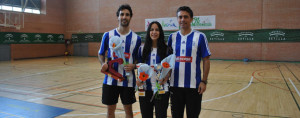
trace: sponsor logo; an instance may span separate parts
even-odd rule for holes
[[[212,26],[212,24],[210,20],[208,19],[210,18],[200,19],[200,17],[194,17],[193,20],[192,24],[190,25],[195,26]]]
[[[224,33],[218,32],[213,32],[210,34],[211,38],[210,36],[209,40],[214,41],[224,41]]]
[[[59,39],[58,42],[65,42],[63,38],[64,38],[64,35],[59,35],[58,38]]]
[[[172,19],[166,21],[162,21],[162,23],[161,23],[163,28],[166,27],[172,27],[177,28],[177,27],[175,23],[177,21],[173,21]],[[149,23],[148,24],[149,26]]]
[[[39,40],[41,37],[41,35],[40,34],[36,34],[35,37],[35,39]]]
[[[59,35],[58,38],[61,40],[63,40],[64,36],[63,35]]]
[[[177,62],[190,62],[191,64],[192,61],[192,57],[184,56],[177,56],[175,60]]]
[[[71,37],[73,42],[78,42],[78,36],[76,35],[72,35],[72,37]]]
[[[255,34],[251,32],[241,32],[237,34],[239,34],[239,36],[245,36],[245,37],[249,36],[253,36]]]
[[[5,40],[4,43],[9,43],[16,42],[12,39],[11,38],[15,37],[11,34],[6,34],[5,37],[5,38],[9,40]]]
[[[42,42],[44,41],[40,40],[41,36],[40,34],[37,34],[34,36],[36,40],[32,41],[35,42]]]
[[[224,34],[225,33],[218,32],[214,32],[210,34],[212,37],[215,37],[222,36],[223,38]]]
[[[49,35],[47,36],[48,40],[45,42],[55,42],[52,40],[53,36],[54,35]]]
[[[130,53],[128,53],[124,52],[124,57],[127,59],[131,58],[130,57]]]
[[[85,36],[85,40],[93,40],[93,35],[89,34]]]
[[[27,43],[31,41],[27,40],[28,36],[27,34],[23,34],[19,37],[23,39],[18,42],[20,42]]]
[[[273,31],[269,33],[269,40],[272,41],[282,41],[287,40],[285,36],[284,38],[285,34],[285,33],[281,31]]]
[[[268,34],[271,36],[278,36],[276,37],[281,36],[285,36],[285,33],[281,31],[273,31]]]
[[[238,37],[239,35],[238,40],[241,41],[253,41],[254,40],[253,35],[254,37],[254,33],[250,32],[240,32],[239,34],[238,32]]]

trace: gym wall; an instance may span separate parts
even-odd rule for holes
[[[154,18],[175,17],[177,8],[184,5],[191,7],[195,16],[212,15],[216,15],[216,30],[232,31],[245,30],[274,29],[300,29],[300,1],[298,0],[209,0],[190,0],[186,1],[182,0],[151,0],[124,0],[120,1],[116,0],[47,0],[47,15],[39,15],[25,14],[25,28],[18,31],[17,30],[13,30],[0,29],[1,32],[16,32],[64,34],[64,39],[71,39],[73,34],[103,33],[118,27],[116,12],[119,6],[124,3],[127,3],[131,5],[133,11],[133,15],[130,26],[133,31],[138,32],[144,32],[145,27],[144,23],[146,18]],[[248,58],[252,60],[290,61],[300,61],[300,54],[299,49],[300,45],[299,41],[293,42],[255,42],[251,43],[247,42],[229,42],[225,43],[221,42],[209,42],[210,49],[212,53],[211,59],[239,59]],[[87,50],[88,56],[96,56],[100,45],[101,38],[102,37],[98,37],[99,41],[95,41],[87,42],[87,49],[82,50]],[[81,48],[77,49],[73,45],[69,49],[73,55],[74,50],[81,50]],[[56,56],[63,55],[64,50],[58,48],[61,52]],[[11,50],[12,56],[15,51]],[[62,44],[51,44],[54,45],[64,45]],[[17,57],[22,58],[22,55]]]
[[[120,4],[127,3],[131,5],[133,10],[133,15],[130,26],[133,31],[138,32],[144,32],[144,26],[145,19],[152,18],[175,17],[177,8],[184,5],[190,6],[194,13],[194,16],[209,15],[216,15],[216,29],[219,29],[227,31],[236,30],[246,30],[269,29],[300,29],[300,2],[296,0],[221,0],[191,0],[187,1],[179,0],[174,0],[170,1],[166,0],[157,0],[153,1],[143,0],[125,0],[121,1],[109,0],[91,0],[88,2],[82,2],[79,0],[68,0],[66,3],[67,8],[66,27],[66,31],[75,31],[73,32],[66,32],[66,36],[70,37],[71,34],[84,33],[102,33],[116,28],[118,24],[116,12]],[[299,41],[293,42],[256,42],[252,43],[246,42],[232,42],[228,43],[218,42],[208,42],[212,53],[211,59],[239,59],[248,58],[252,60],[290,61],[300,61],[300,54],[299,49],[300,45]],[[89,56],[97,56],[100,43],[94,42],[89,46]]]
[[[41,35],[46,33],[49,34],[53,35],[62,34],[62,36],[65,32],[65,1],[61,0],[47,0],[46,9],[46,14],[33,14],[25,13],[24,16],[24,27],[19,30],[12,28],[0,27],[0,33],[3,34],[12,33],[33,34],[39,34]],[[66,46],[62,43],[55,43],[35,44],[37,43],[31,44],[24,44],[17,42],[17,44],[13,43],[5,43],[4,41],[4,45],[8,45],[10,49],[10,58],[8,59],[17,59],[34,58],[43,57],[60,56],[64,55],[65,47]],[[23,38],[19,37],[16,37],[15,35],[15,38],[20,38],[16,40],[20,40]],[[35,40],[32,38],[35,38],[29,36],[30,40]],[[47,40],[46,37],[41,37],[44,38],[40,40]],[[2,36],[0,40],[0,42],[4,40]],[[46,0],[41,0],[44,1]]]

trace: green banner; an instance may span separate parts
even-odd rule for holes
[[[103,33],[81,33],[79,34],[72,34],[72,41],[73,43],[88,42],[101,42]]]
[[[300,42],[300,29],[263,29],[261,30],[244,30],[236,31],[216,30],[203,30],[202,32],[206,34],[207,40],[210,42]]]
[[[199,30],[202,32],[206,35],[208,41],[211,42],[300,42],[300,29],[263,29],[261,30],[241,30],[237,31],[219,30]],[[167,41],[170,34],[176,31],[164,31],[165,39],[165,41]],[[146,32],[138,32],[137,34],[141,36],[141,37],[144,42],[146,36]]]
[[[63,34],[59,34],[41,33],[26,33],[8,32],[0,32],[0,44],[38,44],[51,43],[55,44],[60,43],[64,43],[64,36]]]
[[[236,31],[224,30],[199,30],[202,32],[206,35],[208,41],[211,42],[300,42],[300,29],[262,29],[260,30],[240,30]],[[72,39],[74,43],[79,42],[101,42],[103,33],[85,33],[83,34],[72,34]],[[141,38],[143,43],[145,40],[146,36],[146,32],[136,32]],[[164,31],[165,41],[167,41],[170,34],[176,31]]]

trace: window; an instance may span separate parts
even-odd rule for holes
[[[12,11],[12,6],[10,6],[2,5],[2,10],[7,10]]]
[[[0,10],[13,11],[17,12],[21,12],[37,14],[41,14],[41,0],[0,0]]]
[[[20,7],[13,7],[13,11],[20,12],[22,12],[22,8]]]

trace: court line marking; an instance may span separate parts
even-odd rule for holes
[[[37,93],[33,91],[34,92],[30,91],[26,91],[14,89],[4,88],[0,88],[0,90],[3,90],[9,92],[18,92],[25,93],[25,95],[34,94],[40,96],[49,96],[50,94]]]
[[[2,79],[0,81],[4,81],[13,79],[17,79],[29,77],[33,76],[46,74],[55,72],[65,70],[71,69],[71,67],[67,67],[67,68],[52,70],[43,72],[39,72],[35,73],[22,76],[18,77],[14,77],[10,78]]]
[[[253,80],[253,75],[250,80],[248,85],[245,87],[241,89],[240,90],[233,93],[232,93],[219,97],[206,100],[203,100],[202,103],[211,101],[223,98],[228,97],[232,95],[236,94],[248,88],[251,84]]]
[[[298,78],[290,69],[285,63],[284,66],[286,66],[286,67],[293,75],[298,81],[299,83],[300,81]]]
[[[24,118],[24,117],[13,114],[12,114],[5,112],[1,112],[0,110],[0,113],[2,113],[10,116],[7,116],[7,118],[13,116],[20,118]],[[6,118],[6,117],[5,116],[5,118]]]
[[[300,93],[297,88],[291,80],[289,77],[290,84],[291,83],[292,84],[296,91],[299,97],[300,97]]]
[[[257,73],[259,71],[266,71],[271,69],[275,69],[279,67],[274,67],[272,68],[268,68],[257,70],[252,73],[252,75],[254,78],[255,79],[260,82],[273,87],[281,89],[286,91],[290,91],[287,89],[273,85],[267,82],[263,81],[256,77],[255,78],[255,73]],[[259,76],[261,75],[256,74]],[[295,91],[291,91],[292,93],[293,92]]]
[[[207,100],[202,101],[202,102],[206,102],[215,100],[230,96],[238,93],[248,88],[251,84],[253,80],[253,75],[250,80],[248,85],[245,87],[241,89],[240,90],[230,94],[225,95],[220,97],[214,98]],[[98,113],[96,114],[71,114],[67,115],[69,114],[65,115],[60,115],[63,116],[81,116],[96,115],[105,115],[108,113]],[[122,113],[126,113],[124,112],[114,112],[119,114]],[[134,113],[137,113],[141,111],[139,111],[134,111]]]
[[[34,101],[46,98],[57,96],[66,94],[75,93],[79,93],[83,91],[83,92],[86,91],[96,89],[101,88],[103,87],[96,87],[92,88],[82,89],[74,91],[70,91],[63,93],[58,94],[50,95],[43,97],[31,99],[28,99],[28,101]]]
[[[257,116],[268,117],[283,118],[289,118],[291,117],[283,116],[278,116],[270,115],[258,114],[252,113],[242,112],[228,111],[224,110],[210,109],[202,108],[202,110],[216,111],[221,112],[233,113],[233,115],[248,115]],[[242,116],[241,118],[243,118]]]
[[[107,113],[98,113],[94,114],[73,114],[59,115],[65,117],[79,116],[85,116],[98,115],[107,115]],[[126,112],[124,112],[115,112],[115,114],[122,114]],[[139,112],[141,111],[133,111],[133,113]]]

